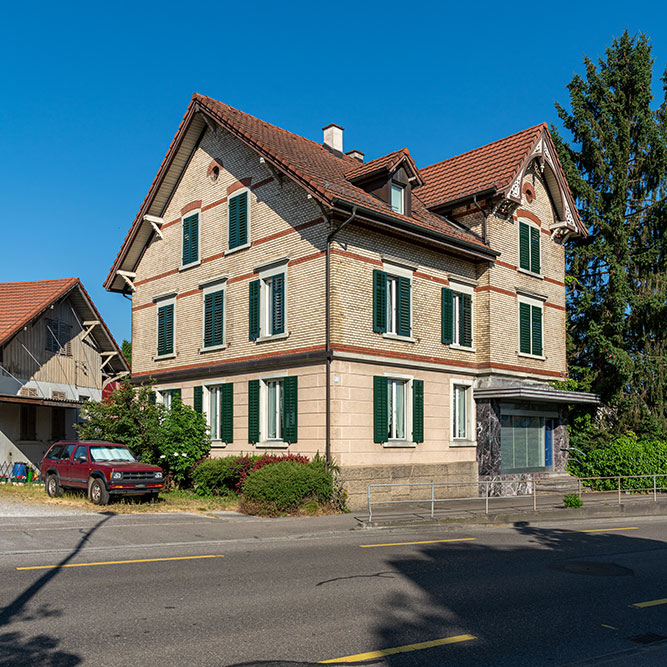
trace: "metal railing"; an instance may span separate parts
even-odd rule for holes
[[[529,477],[513,480],[498,479],[492,480],[474,480],[459,482],[430,482],[370,484],[367,489],[369,520],[372,521],[372,506],[385,505],[426,503],[430,504],[430,518],[434,519],[435,503],[470,501],[479,501],[484,503],[484,513],[489,514],[490,501],[526,498],[532,498],[532,509],[536,512],[539,498],[562,496],[566,493],[575,493],[581,497],[585,495],[602,497],[611,493],[617,496],[617,501],[620,506],[624,496],[638,496],[642,499],[651,499],[657,503],[659,493],[667,492],[667,474],[655,474],[651,475],[638,475],[560,479],[556,478]],[[430,497],[372,501],[372,489],[387,488],[430,488]],[[474,496],[458,496],[436,497],[436,488],[444,488],[454,489],[461,486],[476,487],[479,492]],[[516,492],[508,494],[494,492],[509,486],[516,486]],[[646,485],[641,487],[641,480],[646,480]]]

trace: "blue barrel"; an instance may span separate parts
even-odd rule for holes
[[[24,463],[14,463],[13,468],[12,477],[16,479],[17,478],[26,478],[27,474],[27,465]]]

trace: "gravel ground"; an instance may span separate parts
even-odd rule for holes
[[[0,518],[7,517],[27,517],[50,516],[62,516],[83,515],[93,513],[82,509],[69,507],[62,507],[42,505],[35,505],[19,501],[0,499]]]

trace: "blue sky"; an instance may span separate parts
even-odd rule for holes
[[[583,54],[596,58],[626,27],[633,33],[644,30],[652,39],[658,77],[667,64],[667,10],[662,2],[456,3],[390,2],[240,2],[179,3],[155,2],[4,4],[0,48],[0,186],[5,217],[0,282],[79,276],[119,342],[130,337],[130,303],[120,295],[106,293],[101,286],[195,90],[302,135],[321,142],[321,127],[333,121],[345,127],[344,149],[359,148],[370,159],[407,145],[419,167],[424,166],[544,121],[557,122],[553,101],[567,102],[566,85],[582,67]]]

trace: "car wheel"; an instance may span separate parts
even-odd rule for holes
[[[62,496],[63,492],[63,488],[58,482],[57,476],[54,474],[49,474],[45,481],[45,485],[47,494],[51,497],[58,497]]]
[[[109,501],[109,494],[103,481],[98,478],[94,478],[89,481],[89,497],[92,503],[96,505],[107,505]]]

